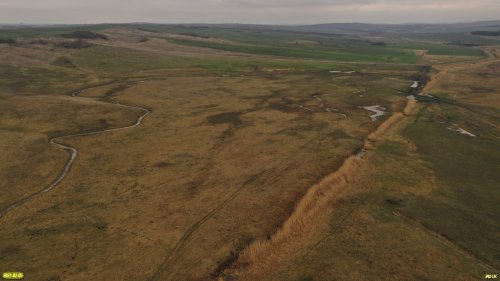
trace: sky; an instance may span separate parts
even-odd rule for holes
[[[500,0],[0,0],[0,23],[53,24],[62,23],[66,24],[81,23],[85,24],[96,23],[152,22],[157,23],[241,23],[264,24],[302,24],[352,22],[379,23],[450,23],[500,19]]]

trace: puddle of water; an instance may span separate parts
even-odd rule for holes
[[[461,133],[459,134],[467,135],[472,137],[476,137],[476,135],[470,132],[469,132],[462,128],[454,129],[450,127],[447,128],[447,129],[457,132]]]
[[[356,157],[360,159],[364,158],[364,157],[366,154],[367,153],[366,149],[363,148],[361,149],[356,153]]]
[[[299,108],[307,110],[312,112],[315,111],[307,107],[302,105],[298,105]]]
[[[342,71],[332,70],[328,72],[331,73],[337,73],[352,74],[357,72],[355,71]]]
[[[379,117],[384,115],[386,114],[385,110],[387,109],[379,105],[375,105],[373,106],[367,106],[362,108],[366,109],[366,110],[374,112],[374,114],[370,115],[372,122],[377,121]]]
[[[413,85],[412,83],[411,88],[417,88],[418,87],[420,82],[418,81],[413,81]]]

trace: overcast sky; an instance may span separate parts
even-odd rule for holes
[[[395,23],[424,22],[461,22],[483,20],[500,20],[500,0],[0,0],[0,23],[92,23],[115,22],[197,23],[246,23],[269,24],[300,24],[342,22]]]

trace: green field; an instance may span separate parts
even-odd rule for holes
[[[406,51],[393,49],[379,48],[371,46],[365,43],[349,44],[349,42],[340,48],[336,46],[328,45],[294,47],[290,44],[249,45],[233,44],[226,44],[206,42],[192,40],[170,39],[166,39],[170,42],[175,44],[213,49],[251,54],[276,56],[298,58],[319,59],[324,60],[347,61],[385,62],[408,63],[415,63],[417,59],[415,55],[410,51]]]
[[[397,41],[388,44],[389,47],[396,48],[409,49],[428,50],[428,54],[433,55],[440,55],[463,56],[483,56],[482,50],[467,47],[463,47],[444,44],[434,43],[427,43],[415,41]]]
[[[438,42],[442,42],[457,43],[467,44],[488,45],[500,45],[500,38],[496,37],[479,36],[470,34],[469,32],[454,32],[452,33],[431,33],[409,34],[407,36],[408,38],[424,40],[430,40]],[[478,28],[482,31],[484,29]]]

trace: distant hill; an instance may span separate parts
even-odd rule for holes
[[[474,31],[479,29],[487,31],[497,31],[500,27],[500,20],[496,21],[485,21],[469,23],[441,24],[376,24],[354,23],[344,23],[322,24],[297,26],[292,27],[301,30],[332,33],[343,33],[347,34],[358,33],[372,34],[383,33],[430,33],[453,32],[467,32]]]
[[[500,28],[500,20],[494,21],[483,21],[467,23],[439,24],[379,24],[357,23],[331,23],[308,25],[266,25],[244,24],[194,24],[184,25],[189,27],[197,26],[201,28],[213,27],[226,28],[251,29],[280,30],[292,31],[313,32],[335,34],[385,34],[416,33],[436,33],[459,32],[470,32],[479,30],[484,31],[498,31]]]
[[[474,35],[487,36],[500,36],[500,31],[474,31],[470,33]]]

